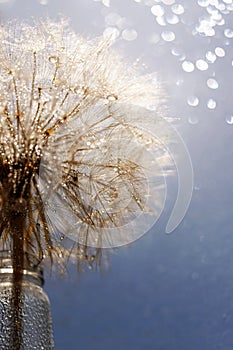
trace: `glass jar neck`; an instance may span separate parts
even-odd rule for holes
[[[24,281],[30,282],[39,286],[43,286],[44,282],[43,273],[43,271],[39,263],[40,262],[34,263],[29,263],[26,259],[25,265],[22,271],[23,278],[23,282]],[[13,265],[12,261],[11,252],[7,251],[0,251],[0,283],[7,282],[12,282],[13,272]]]

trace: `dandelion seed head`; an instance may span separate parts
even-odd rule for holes
[[[150,130],[156,127],[156,111],[150,112],[143,108],[149,105],[160,106],[160,92],[156,80],[149,76],[142,76],[135,67],[130,67],[125,61],[111,46],[111,38],[85,39],[72,31],[65,20],[56,23],[49,20],[44,20],[33,24],[13,22],[1,25],[0,30],[0,217],[0,229],[2,249],[12,250],[14,255],[16,237],[20,238],[22,255],[27,257],[33,255],[42,261],[47,255],[52,261],[54,255],[58,258],[70,256],[74,254],[80,263],[86,262],[92,267],[95,261],[100,262],[100,248],[126,244],[135,239],[134,232],[143,231],[144,221],[148,227],[154,222],[154,217],[159,215],[164,198],[164,192],[161,186],[164,182],[159,163],[163,148]],[[153,151],[157,156],[157,162],[154,161]]]

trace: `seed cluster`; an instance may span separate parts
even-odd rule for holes
[[[151,195],[148,182],[147,165],[152,169],[150,175],[155,171],[156,167],[149,155],[151,145],[157,144],[154,135],[147,132],[137,125],[137,109],[148,104],[158,105],[158,84],[148,76],[141,76],[133,68],[129,68],[121,57],[111,48],[111,39],[97,39],[87,40],[75,34],[63,20],[57,23],[46,20],[34,24],[11,22],[0,27],[0,225],[1,249],[10,251],[18,270],[22,269],[27,260],[30,264],[32,259],[42,260],[48,256],[52,262],[55,258],[69,255],[75,251],[75,255],[80,264],[87,261],[91,267],[94,262],[100,263],[101,247],[109,247],[127,243],[128,225],[143,213],[154,215],[148,206],[148,199]],[[156,121],[149,117],[144,120],[153,130]]]

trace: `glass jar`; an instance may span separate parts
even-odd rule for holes
[[[15,336],[15,330],[17,327],[17,321],[15,321],[14,288],[12,283],[13,271],[11,258],[5,256],[0,256],[0,350],[29,350],[33,349],[38,350],[50,350],[54,349],[51,314],[50,309],[50,304],[47,296],[42,288],[44,282],[42,269],[38,266],[29,266],[23,270],[23,279],[20,288],[20,299],[17,312],[19,316],[19,320],[21,332],[20,339]]]

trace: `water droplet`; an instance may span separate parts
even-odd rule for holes
[[[160,5],[155,5],[151,7],[151,11],[153,15],[157,16],[161,16],[160,17],[164,15],[164,8]]]
[[[207,86],[212,89],[217,89],[219,86],[218,82],[214,79],[213,78],[209,78],[207,81]]]
[[[117,96],[115,95],[108,95],[107,97],[108,101],[112,101],[110,102],[115,101],[117,100]]]
[[[215,35],[215,31],[213,27],[212,28],[213,23],[212,23],[208,20],[204,19],[200,19],[199,22],[199,23],[196,27],[197,32],[204,36],[213,36]]]
[[[216,47],[215,50],[215,54],[219,57],[221,58],[225,56],[225,50],[224,49],[220,47]]]
[[[175,3],[175,0],[162,0],[162,2],[166,5],[171,5]]]
[[[168,14],[166,17],[166,19],[167,23],[171,24],[175,24],[179,23],[179,17],[177,15],[173,14]]]
[[[102,0],[102,4],[107,7],[110,7],[110,0]]]
[[[174,4],[173,6],[172,4],[171,10],[172,8],[172,12],[178,15],[180,15],[184,13],[184,7],[180,4]]]
[[[170,31],[165,31],[161,33],[161,36],[164,41],[169,42],[173,41],[175,39],[175,35],[174,32]]]
[[[182,67],[185,72],[193,72],[195,68],[193,63],[189,61],[185,61],[182,63]]]
[[[136,30],[132,29],[125,29],[122,33],[122,37],[123,39],[128,41],[132,41],[136,39],[138,35]]]
[[[195,125],[198,124],[199,121],[197,117],[195,116],[190,116],[188,120],[188,121],[191,125]]]
[[[227,124],[232,125],[233,125],[233,115],[228,115],[226,118],[226,120]]]
[[[158,24],[162,26],[166,26],[166,22],[164,18],[165,17],[156,17],[156,20]]]
[[[209,62],[214,63],[216,59],[216,55],[211,51],[209,51],[206,53],[206,57]]]
[[[230,29],[228,28],[224,30],[224,35],[228,38],[233,38],[233,31]]]
[[[56,56],[50,56],[49,58],[49,62],[53,63],[51,64],[56,64],[59,60],[60,59]]]
[[[195,107],[198,106],[199,102],[199,99],[195,96],[189,96],[187,99],[187,103],[191,106]]]
[[[208,64],[205,60],[201,59],[198,59],[196,62],[196,66],[199,70],[204,71],[208,69]]]
[[[215,109],[217,105],[216,101],[214,99],[210,98],[207,102],[207,107],[210,109]]]
[[[39,3],[42,5],[47,5],[48,4],[48,0],[39,0]]]
[[[202,7],[206,7],[209,6],[209,0],[198,0],[198,5]]]
[[[175,56],[179,57],[180,60],[184,60],[185,59],[185,55],[183,51],[180,47],[174,47],[171,49],[171,53]]]

